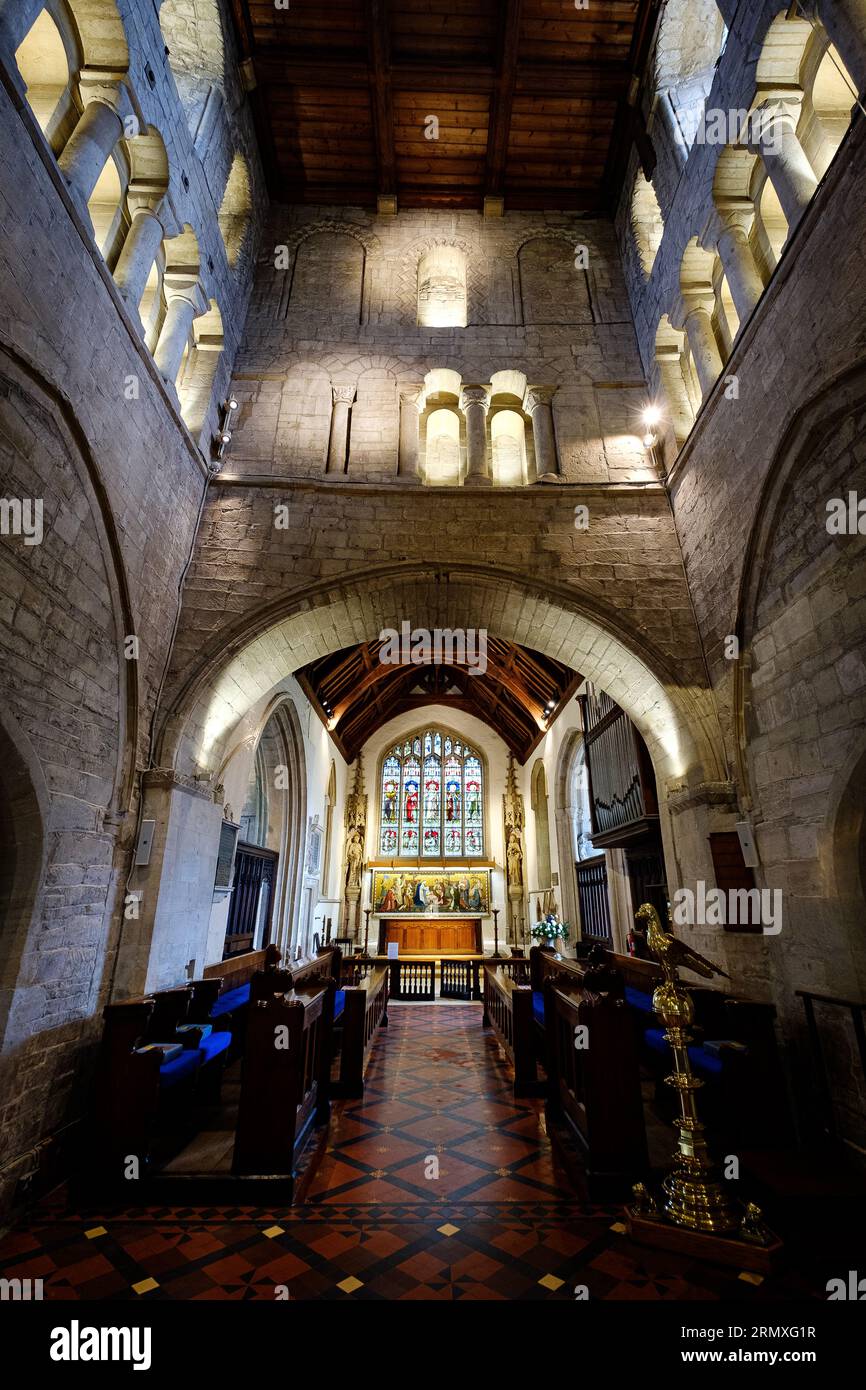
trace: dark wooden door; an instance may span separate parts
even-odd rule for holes
[[[232,893],[223,955],[224,959],[253,949],[259,906],[262,902],[265,919],[260,947],[269,944],[273,899],[278,853],[239,841],[236,854]]]

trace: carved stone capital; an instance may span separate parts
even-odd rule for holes
[[[524,396],[523,407],[525,411],[531,417],[540,406],[550,406],[558,386],[534,386],[528,388]]]
[[[486,414],[490,404],[490,388],[483,386],[462,387],[460,398],[460,409],[465,413],[469,407],[481,406]]]
[[[332,384],[332,399],[334,404],[342,403],[350,405],[354,402],[356,395],[356,385],[349,383],[340,383],[336,384]]]

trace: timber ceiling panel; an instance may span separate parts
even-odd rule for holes
[[[379,195],[396,195],[400,206],[482,208],[484,196],[504,197],[509,208],[564,208],[590,212],[609,210],[616,195],[635,127],[634,82],[644,71],[660,0],[591,0],[587,9],[577,9],[573,0],[328,0],[291,0],[287,9],[277,9],[272,0],[231,0],[271,193],[279,201],[374,205]],[[439,120],[438,139],[426,138],[425,124],[431,115]]]
[[[363,643],[332,654],[308,665],[295,675],[344,757],[351,763],[373,732],[396,715],[412,709],[420,712],[433,703],[464,710],[493,727],[523,764],[580,686],[582,677],[570,668],[535,651],[504,640],[487,637],[487,668],[484,674],[470,674],[468,666],[447,662],[423,665],[389,665],[380,660],[381,642]]]

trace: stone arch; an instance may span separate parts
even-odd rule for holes
[[[88,441],[68,401],[48,379],[9,344],[0,339],[0,409],[15,402],[1,436],[13,452],[31,438],[17,423],[32,409],[47,428],[60,456],[66,461],[71,489],[84,503],[93,523],[97,553],[101,560],[109,592],[107,632],[110,627],[117,681],[117,727],[106,811],[115,816],[124,816],[130,807],[133,791],[139,716],[138,662],[123,659],[125,639],[137,630],[120,542],[105,486]],[[53,489],[58,493],[61,474],[55,471]],[[52,520],[46,508],[45,531]]]
[[[21,537],[3,537],[2,549],[25,580],[1,623],[0,702],[3,708],[0,754],[4,795],[20,811],[20,825],[12,830],[15,862],[12,882],[4,885],[14,938],[4,943],[2,972],[4,1040],[7,1050],[33,1036],[34,1021],[66,1013],[66,1022],[90,1015],[95,1007],[107,942],[115,864],[114,828],[131,813],[138,736],[138,660],[125,660],[126,637],[136,633],[121,550],[106,492],[87,440],[65,398],[34,368],[10,347],[0,344],[0,489],[5,496],[40,500],[41,542],[31,551]],[[55,933],[59,905],[87,925],[81,938]],[[67,898],[64,867],[72,857],[89,867]],[[75,685],[65,679],[72,666],[79,674]]]
[[[466,256],[460,248],[446,243],[439,243],[427,250],[419,259],[417,274],[417,322],[420,326],[466,328],[467,318]]]
[[[253,686],[258,691],[277,685],[286,675],[320,656],[355,642],[374,639],[384,627],[398,627],[407,613],[433,627],[476,626],[552,654],[597,682],[627,711],[644,736],[655,764],[659,787],[682,787],[686,782],[723,779],[726,775],[718,738],[718,727],[709,693],[689,680],[678,680],[657,653],[647,648],[640,635],[623,628],[621,615],[567,585],[535,583],[500,567],[478,564],[442,567],[406,564],[369,570],[348,581],[326,581],[263,608],[252,626],[247,618],[204,653],[195,671],[175,694],[163,717],[159,756],[160,764],[174,763],[179,771],[207,774],[220,762],[220,750],[250,704]]]
[[[675,147],[686,157],[694,142],[726,34],[725,22],[716,0],[668,0],[659,27],[654,56],[654,86],[663,120],[672,137]]]
[[[197,438],[203,428],[209,411],[224,348],[224,327],[221,313],[216,300],[210,299],[208,310],[193,320],[192,340],[181,369],[177,384],[182,417],[193,437]]]
[[[195,140],[212,91],[221,95],[225,85],[226,47],[222,18],[217,0],[163,0],[159,12],[159,21],[168,51],[167,59],[176,83],[191,137]]]
[[[0,0],[0,24],[9,37],[10,48],[16,51],[43,11],[48,11],[63,36],[73,72],[82,66],[118,75],[129,69],[129,53],[123,21],[115,0]],[[72,61],[75,56],[81,61],[76,64]]]
[[[544,232],[524,240],[518,249],[517,258],[520,303],[523,325],[564,323],[587,324],[593,321],[586,270],[576,267],[576,238]]]
[[[804,1031],[796,988],[804,986],[850,998],[854,978],[861,993],[866,983],[866,937],[862,925],[862,889],[851,853],[858,854],[862,821],[863,713],[866,708],[866,624],[859,603],[847,603],[847,595],[857,593],[866,553],[866,537],[854,532],[835,534],[828,529],[828,501],[866,493],[866,452],[863,447],[866,404],[866,360],[829,376],[823,388],[791,418],[763,486],[743,565],[736,626],[741,655],[734,669],[732,697],[741,802],[753,816],[761,859],[761,882],[785,893],[784,949],[767,948],[768,968],[783,1027],[796,1046]],[[808,716],[817,713],[821,719],[810,729]]]
[[[465,308],[466,324],[476,326],[486,322],[484,282],[482,276],[482,268],[471,244],[462,237],[431,237],[411,243],[400,258],[394,279],[389,288],[389,302],[395,304],[400,318],[408,324],[420,323],[418,293],[422,266],[426,260],[432,261],[439,252],[457,252],[462,259],[465,284]]]
[[[71,12],[61,3],[43,6],[21,38],[15,52],[16,65],[24,85],[27,102],[55,155],[59,155],[78,118],[73,96],[73,79],[83,66],[83,56]]]
[[[645,277],[649,278],[652,271],[664,232],[664,223],[658,199],[651,181],[646,178],[642,171],[638,170],[632,192],[631,205],[631,226],[640,261]]]
[[[361,322],[365,278],[366,248],[363,241],[349,229],[338,224],[334,229],[318,228],[310,231],[298,243],[293,260],[288,296],[288,312],[323,314],[354,322]]]
[[[219,226],[229,263],[233,269],[237,269],[245,249],[251,226],[252,206],[252,195],[249,165],[244,155],[237,151],[234,156],[219,211],[218,218]]]

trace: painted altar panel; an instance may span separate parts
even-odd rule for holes
[[[456,913],[487,914],[490,910],[490,869],[479,869],[470,871],[374,871],[372,895],[373,912],[377,915],[437,912],[452,915]]]

